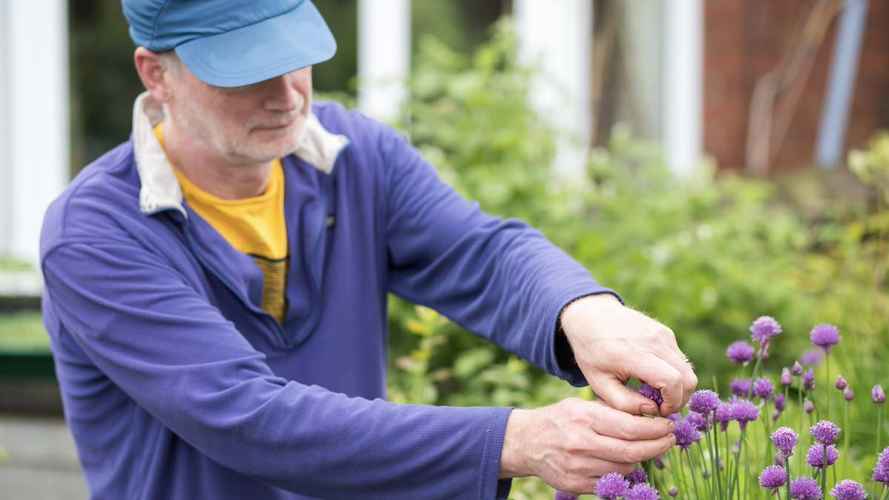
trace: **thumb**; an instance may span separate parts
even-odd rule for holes
[[[620,363],[615,372],[603,374],[588,382],[595,393],[613,408],[632,414],[642,414],[655,416],[673,413],[681,408],[684,395],[679,371],[662,359],[650,353],[646,353],[634,357],[633,361]],[[625,385],[622,381],[631,377],[636,378],[661,391],[664,402],[660,407],[653,401]]]

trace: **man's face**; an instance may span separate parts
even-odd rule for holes
[[[178,63],[170,78],[172,94],[167,103],[167,110],[179,133],[198,143],[200,147],[234,165],[254,165],[285,156],[296,149],[310,109],[312,94],[311,66],[275,78],[244,87],[224,88],[211,86],[199,80],[182,64]]]

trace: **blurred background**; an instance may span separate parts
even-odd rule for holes
[[[563,0],[557,1],[316,0],[339,42],[337,57],[313,69],[317,98],[336,99],[401,129],[456,189],[494,214],[525,219],[589,268],[598,280],[620,292],[627,303],[671,326],[697,369],[703,387],[724,387],[737,370],[724,359],[727,344],[748,337],[749,324],[760,315],[773,315],[785,328],[766,365],[774,375],[808,350],[808,331],[818,322],[838,325],[844,340],[835,354],[832,374],[842,373],[862,395],[875,383],[889,383],[889,286],[889,2],[861,0]],[[0,2],[0,488],[18,498],[86,498],[86,491],[63,420],[48,343],[39,314],[41,279],[37,269],[38,237],[44,208],[83,167],[129,136],[133,100],[142,89],[132,65],[133,48],[117,0],[11,0]],[[485,343],[435,313],[394,299],[391,303],[390,398],[400,402],[463,405],[541,406],[572,395],[590,396]],[[519,480],[513,489],[514,499],[546,498],[549,492],[539,481]],[[874,438],[873,425],[852,427],[853,441],[865,444]],[[853,409],[852,418],[873,421],[875,410],[864,403]]]

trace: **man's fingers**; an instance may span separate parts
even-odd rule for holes
[[[683,407],[687,404],[692,394],[696,389],[698,380],[690,363],[682,352],[677,349],[665,348],[661,355],[661,357],[680,373],[681,381],[684,396],[680,407],[674,410],[674,412]]]
[[[630,374],[635,377],[653,387],[660,390],[663,400],[660,410],[660,415],[667,415],[679,411],[682,407],[686,397],[682,374],[669,363],[657,355],[650,353],[643,353],[636,357],[630,367]]]
[[[684,388],[680,372],[667,362],[652,353],[640,353],[632,357],[620,359],[614,367],[615,373],[603,374],[588,381],[596,394],[612,407],[631,414],[668,415],[679,410],[682,406],[684,398]],[[617,377],[634,377],[660,390],[664,401],[659,411],[654,403],[637,392],[627,387]]]
[[[625,385],[616,376],[608,374],[601,374],[588,381],[595,394],[611,407],[620,411],[634,415],[649,415],[654,416],[659,415],[659,409],[655,403],[641,394]]]
[[[593,436],[591,431],[589,441],[589,455],[605,461],[621,464],[636,464],[665,454],[675,443],[675,438],[672,433],[652,440],[628,441],[603,435]]]
[[[675,423],[665,418],[659,417],[653,418],[631,415],[604,405],[598,405],[596,411],[593,422],[593,429],[598,434],[628,441],[659,439],[673,432]]]

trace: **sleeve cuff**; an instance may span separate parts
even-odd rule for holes
[[[494,499],[507,500],[512,483],[512,479],[500,479],[500,463],[507,422],[513,408],[499,408],[496,412],[491,424],[485,431],[487,435],[485,441],[482,459],[482,467],[480,479],[480,500]]]

